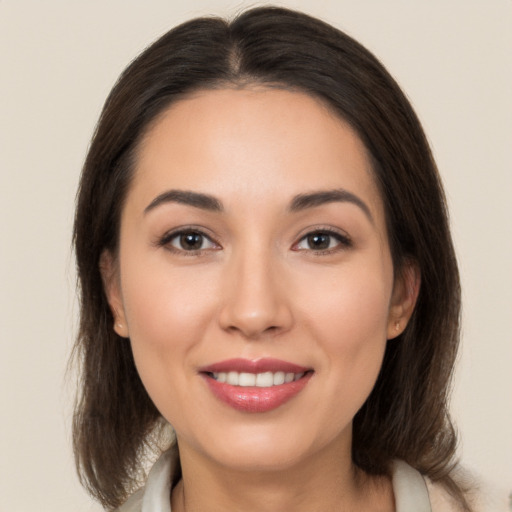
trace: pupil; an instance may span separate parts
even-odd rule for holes
[[[180,236],[180,242],[183,248],[189,250],[197,250],[201,248],[202,244],[202,235],[197,233],[189,233]]]
[[[329,248],[330,240],[330,235],[321,233],[310,235],[308,237],[308,244],[313,248],[317,250],[321,250]]]

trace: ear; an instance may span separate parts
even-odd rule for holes
[[[99,267],[103,282],[103,286],[114,320],[114,324],[113,329],[119,336],[127,338],[129,336],[125,313],[122,299],[119,274],[116,260],[110,251],[104,250],[101,255],[100,260]]]
[[[407,261],[403,266],[400,272],[396,275],[393,290],[388,318],[387,339],[392,339],[400,335],[404,331],[411,316],[414,310],[420,289],[421,278],[418,266],[415,261]]]

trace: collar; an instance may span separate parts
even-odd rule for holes
[[[425,480],[419,472],[403,461],[395,460],[392,467],[392,483],[396,507],[396,512],[431,512],[429,496]],[[170,500],[172,476],[179,462],[176,449],[170,449],[162,454],[150,471],[143,493],[140,512],[171,512]]]

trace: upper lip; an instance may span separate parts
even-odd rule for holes
[[[253,360],[238,358],[232,359],[221,361],[199,368],[199,372],[206,373],[215,373],[235,371],[241,373],[263,373],[268,372],[303,373],[312,369],[285,361],[272,358],[264,358]]]

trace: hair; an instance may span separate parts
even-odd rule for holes
[[[459,340],[460,293],[459,280],[443,190],[433,157],[417,116],[396,82],[372,54],[352,38],[324,22],[295,11],[273,7],[250,9],[229,22],[216,17],[195,19],[170,30],[135,59],[122,74],[105,103],[84,164],[78,193],[74,232],[80,299],[80,323],[75,350],[80,366],[80,387],[73,423],[75,457],[82,483],[106,508],[118,506],[137,485],[147,450],[157,443],[161,415],[151,401],[137,373],[129,343],[113,331],[113,319],[103,287],[99,263],[105,249],[117,254],[121,210],[137,164],[137,149],[142,139],[159,115],[186,95],[201,90],[259,85],[300,91],[319,99],[357,132],[371,156],[373,174],[383,199],[390,246],[395,272],[399,273],[406,262],[413,261],[421,273],[421,286],[415,310],[405,331],[397,339],[388,342],[380,375],[369,397],[354,418],[352,458],[356,466],[371,475],[389,474],[391,460],[400,458],[436,482],[441,482],[466,510],[470,510],[461,487],[454,479],[456,437],[448,411],[449,388]]]

